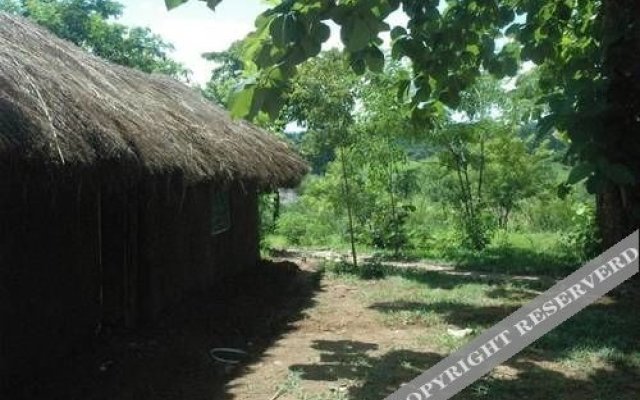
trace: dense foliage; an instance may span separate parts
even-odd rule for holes
[[[553,249],[544,248],[566,262],[574,262],[592,255],[599,243],[594,230],[594,200],[578,187],[560,198],[557,190],[569,175],[563,160],[570,142],[558,131],[550,135],[540,129],[535,121],[549,109],[539,98],[539,71],[535,69],[512,80],[498,80],[486,74],[467,90],[462,92],[459,107],[447,110],[429,129],[410,123],[411,105],[396,95],[395,84],[412,73],[403,63],[389,62],[382,73],[369,73],[359,76],[348,69],[348,60],[337,51],[328,51],[303,64],[284,97],[285,103],[277,119],[296,126],[287,133],[313,166],[314,174],[305,183],[296,202],[284,205],[277,220],[271,219],[273,207],[269,207],[266,234],[289,245],[342,247],[353,240],[358,246],[394,255],[413,254],[447,258],[460,256],[460,248],[475,252],[506,244],[504,234],[524,233],[550,236]],[[207,86],[207,92],[225,91],[238,84],[242,61],[236,58],[233,63],[222,63]],[[220,53],[216,56],[228,61],[230,54]],[[230,53],[240,48],[236,43]]]
[[[640,142],[634,139],[640,126],[640,4],[635,0],[574,0],[550,1],[516,0],[467,1],[409,0],[280,0],[256,20],[256,31],[249,36],[242,47],[244,87],[233,99],[230,106],[236,115],[251,117],[263,111],[275,117],[278,113],[291,78],[305,60],[317,56],[330,36],[329,21],[338,24],[351,68],[360,75],[367,70],[380,72],[385,64],[382,33],[390,31],[393,59],[409,60],[412,70],[410,78],[396,82],[401,92],[410,95],[412,120],[424,128],[432,127],[447,109],[456,109],[462,103],[462,94],[484,73],[489,72],[498,77],[516,76],[522,61],[531,61],[539,66],[541,99],[548,107],[547,112],[535,121],[547,132],[554,128],[568,136],[567,159],[574,167],[566,182],[567,186],[585,181],[587,190],[598,195],[599,223],[608,244],[640,225],[640,170],[636,161],[640,153]],[[385,20],[394,12],[404,13],[407,25],[391,27]],[[166,0],[171,9],[187,0]],[[212,9],[221,1],[207,1]]]

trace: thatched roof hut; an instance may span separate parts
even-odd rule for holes
[[[107,62],[21,18],[0,13],[0,165],[42,165],[55,170],[99,169],[107,165],[110,177],[119,165],[126,168],[122,172],[131,177],[133,170],[142,173],[157,174],[181,172],[187,180],[234,180],[254,182],[261,186],[288,186],[296,184],[307,170],[306,165],[282,141],[246,122],[231,120],[225,111],[208,101],[196,90],[165,76],[148,74]]]
[[[307,170],[306,165],[284,142],[248,123],[231,120],[223,110],[204,99],[197,91],[167,77],[150,75],[101,60],[24,19],[0,13],[0,339],[0,389],[50,367],[91,341],[103,326],[135,328],[142,323],[150,323],[166,309],[194,291],[210,291],[224,276],[254,267],[259,274],[259,231],[258,192],[267,188],[295,185]]]

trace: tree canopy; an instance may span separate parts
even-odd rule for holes
[[[330,37],[329,22],[337,24],[351,67],[360,75],[366,70],[381,71],[385,62],[382,33],[391,32],[391,56],[397,60],[408,60],[413,70],[410,79],[398,81],[399,92],[408,95],[412,108],[413,121],[427,128],[448,108],[455,109],[461,102],[461,93],[472,85],[484,71],[499,77],[516,76],[523,61],[531,61],[539,67],[541,100],[549,109],[537,122],[548,132],[555,128],[570,138],[567,160],[575,166],[566,183],[573,184],[585,181],[591,193],[622,192],[613,195],[632,217],[631,223],[619,221],[629,229],[640,221],[638,183],[640,168],[635,160],[640,154],[640,143],[634,139],[640,124],[640,22],[640,3],[633,0],[492,0],[488,1],[390,0],[287,0],[279,2],[256,19],[256,30],[243,42],[244,84],[231,103],[231,109],[237,116],[252,117],[260,112],[277,115],[290,80],[302,62],[319,54],[322,46]],[[386,21],[394,11],[406,15],[406,26],[390,26]],[[180,5],[188,0],[166,0],[168,8]],[[207,2],[212,9],[221,2],[217,0]]]

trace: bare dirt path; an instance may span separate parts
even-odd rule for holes
[[[403,382],[419,373],[421,367],[429,365],[442,356],[428,351],[415,340],[420,336],[421,329],[409,326],[402,329],[394,329],[383,326],[377,318],[376,311],[369,308],[358,295],[358,288],[342,280],[333,280],[325,276],[314,299],[314,307],[305,311],[305,316],[291,326],[291,330],[266,351],[260,359],[245,369],[239,377],[229,382],[225,389],[226,399],[249,400],[298,400],[302,398],[340,399],[341,393],[353,393],[364,388],[353,387],[363,378],[378,373],[398,373],[397,379],[384,378],[386,383]],[[294,375],[300,376],[299,382],[295,381]],[[301,387],[292,387],[299,383]],[[366,388],[369,392],[375,388]],[[371,379],[373,385],[376,379]]]
[[[421,270],[421,277],[416,282],[392,274],[381,280],[358,280],[324,274],[308,308],[289,325],[289,329],[248,364],[242,367],[222,388],[222,400],[380,400],[439,361],[457,346],[466,343],[465,337],[451,338],[463,328],[485,328],[500,320],[552,282],[553,278],[521,277],[498,274],[464,273],[443,267],[413,263],[406,268]],[[460,399],[492,398],[499,399],[560,399],[609,398],[619,400],[637,399],[637,371],[625,363],[591,354],[589,360],[570,355],[573,342],[582,341],[575,351],[583,351],[591,343],[600,343],[616,331],[605,333],[601,320],[613,325],[623,323],[614,319],[627,306],[605,297],[563,330],[557,330],[542,347],[533,346],[493,371],[456,397]],[[305,256],[291,259],[308,271],[313,269],[318,260]],[[603,397],[614,382],[620,389],[618,397]],[[399,310],[398,319],[390,319],[386,311]],[[412,311],[425,309],[434,313],[412,314]],[[551,280],[549,282],[526,282],[531,279]],[[622,350],[630,346],[612,343]],[[567,344],[564,351],[555,341]],[[514,287],[513,281],[524,280]]]

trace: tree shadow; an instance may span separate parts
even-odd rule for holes
[[[525,248],[510,246],[496,246],[486,248],[480,252],[460,251],[452,256],[456,269],[460,271],[478,271],[490,273],[498,273],[514,275],[537,276],[541,275],[558,278],[567,276],[578,268],[576,260],[570,260],[563,256],[542,251],[534,247],[530,248]]]
[[[422,313],[436,313],[450,324],[462,327],[487,327],[498,322],[516,310],[519,307],[502,305],[498,306],[489,306],[479,307],[463,303],[453,302],[435,302],[431,303],[415,302],[396,301],[392,302],[381,302],[372,304],[369,308],[373,309],[385,314],[403,311]]]
[[[505,299],[511,301],[522,302],[530,300],[541,294],[541,291],[528,288],[524,288],[517,284],[515,285],[511,285],[511,287],[507,287],[501,286],[493,288],[485,293],[489,298],[498,299]]]
[[[493,374],[485,376],[452,398],[456,400],[462,400],[483,398],[501,400],[521,399],[542,400],[591,399],[626,400],[637,399],[638,381],[640,374],[624,363],[615,362],[610,364],[584,376],[571,376],[562,372],[561,368],[552,369],[544,367],[538,360],[525,356],[517,356],[504,364],[510,369],[510,374],[500,374],[497,369]]]
[[[566,357],[575,351],[590,351],[617,352],[621,354],[628,354],[634,351],[640,353],[640,319],[630,316],[630,312],[635,309],[639,301],[638,296],[630,296],[617,299],[609,297],[589,306],[538,340],[532,346],[544,355],[548,361]],[[488,306],[480,306],[459,302],[411,302],[397,301],[375,303],[368,307],[383,313],[390,313],[404,311],[436,314],[449,324],[462,327],[489,328],[519,308],[512,305]]]
[[[348,386],[348,398],[353,399],[365,399],[378,400],[395,391],[404,383],[409,381],[442,359],[441,354],[406,350],[393,350],[381,355],[377,355],[378,344],[346,340],[331,341],[327,340],[318,340],[313,343],[312,347],[320,353],[320,362],[312,364],[299,364],[290,366],[290,370],[299,373],[301,378],[305,380],[328,382],[342,381],[361,382],[365,383]]]
[[[552,286],[557,280],[547,276],[513,276],[502,273],[492,273],[474,271],[442,270],[429,270],[417,267],[399,267],[385,264],[383,274],[385,276],[396,276],[422,284],[429,288],[450,290],[462,286],[472,284],[503,285],[509,282],[514,286],[524,290],[535,291],[545,290]]]
[[[614,361],[583,376],[571,376],[563,372],[561,366],[547,367],[544,362],[545,358],[529,354],[522,354],[505,363],[508,374],[496,369],[493,374],[485,376],[452,398],[458,400],[475,400],[480,399],[503,400],[525,399],[536,400],[597,399],[626,400],[637,399],[637,394],[640,387],[640,372],[636,366],[630,365],[624,361]],[[384,398],[397,390],[401,385],[410,381],[440,361],[444,355],[428,352],[419,352],[408,350],[392,350],[380,355],[377,344],[344,340],[331,341],[321,340],[314,342],[313,347],[320,352],[320,361],[316,363],[292,365],[289,369],[300,374],[301,379],[328,383],[340,381],[347,382],[346,398],[356,400],[377,400]]]

